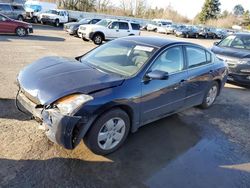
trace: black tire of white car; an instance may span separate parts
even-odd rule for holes
[[[93,40],[94,44],[99,45],[101,45],[103,41],[103,36],[100,34],[98,33],[93,36]]]
[[[219,86],[218,82],[214,81],[213,81],[208,88],[204,97],[202,104],[200,106],[201,108],[206,109],[212,106],[216,99],[218,95],[219,91]]]
[[[23,27],[20,27],[16,28],[16,35],[20,37],[23,37],[27,35],[27,30]]]
[[[32,20],[33,23],[38,23],[38,18],[37,17],[33,17]]]
[[[84,138],[84,142],[93,153],[100,155],[106,155],[111,153],[115,151],[123,144],[127,137],[130,130],[130,119],[127,113],[119,108],[117,108],[109,111],[100,116],[94,123]]]
[[[56,19],[55,22],[55,26],[58,27],[60,26],[60,23],[58,19]]]
[[[198,39],[199,37],[198,33],[197,35],[196,33],[195,38]]]
[[[22,15],[19,15],[17,19],[20,21],[23,21],[24,19]]]

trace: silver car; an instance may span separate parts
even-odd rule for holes
[[[6,16],[10,18],[22,21],[26,18],[26,13],[22,5],[17,5],[6,3],[0,3],[0,13],[1,13]]]

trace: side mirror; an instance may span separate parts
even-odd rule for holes
[[[167,80],[169,76],[170,75],[166,72],[159,70],[155,70],[153,71],[152,71],[148,73],[145,75],[146,81],[149,80]]]
[[[219,43],[220,42],[214,42],[214,46],[217,46]]]

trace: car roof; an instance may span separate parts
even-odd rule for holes
[[[250,36],[250,33],[244,32],[246,33],[243,32],[239,33],[235,33],[230,35],[241,36]]]
[[[198,46],[204,49],[206,49],[205,48],[199,45],[192,43],[180,41],[176,40],[168,39],[160,37],[150,36],[131,36],[127,37],[124,37],[117,40],[124,40],[133,42],[137,42],[138,43],[147,45],[156,47],[157,48],[161,48],[167,46],[176,44],[180,44],[193,45]]]

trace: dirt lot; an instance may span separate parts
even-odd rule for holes
[[[48,26],[36,26],[34,34],[23,39],[10,35],[4,35],[0,36],[0,119],[0,187],[87,187],[168,187],[197,187],[201,188],[222,187],[250,187],[250,89],[229,84],[225,88],[213,107],[204,111],[194,108],[150,124],[142,128],[136,133],[130,135],[127,141],[121,149],[114,153],[105,157],[94,155],[82,143],[73,151],[66,150],[48,141],[42,130],[38,130],[38,124],[16,110],[14,103],[17,89],[14,83],[18,72],[26,65],[43,56],[59,56],[74,57],[82,54],[95,47],[92,43],[84,42],[78,38],[70,37],[60,29]],[[213,40],[179,39],[198,43],[207,47],[212,46]],[[142,35],[157,35],[154,33],[142,32]],[[171,37],[166,35],[159,35],[163,37]]]

